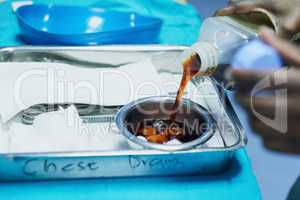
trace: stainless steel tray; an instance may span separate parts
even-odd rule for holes
[[[0,154],[0,180],[10,181],[17,180],[28,180],[82,178],[111,177],[150,176],[154,176],[200,174],[208,174],[221,172],[227,169],[230,165],[234,152],[246,144],[246,138],[239,122],[226,96],[221,99],[220,91],[209,78],[205,78],[193,81],[195,85],[205,82],[210,83],[211,88],[209,89],[210,95],[193,99],[198,103],[203,104],[203,100],[207,103],[206,107],[213,115],[218,125],[218,130],[212,138],[205,144],[188,151],[168,152],[142,149],[114,150],[110,151],[70,152],[24,153]],[[11,47],[0,49],[0,62],[58,62],[67,63],[84,67],[117,67],[123,64],[134,62],[151,56],[154,64],[159,73],[181,74],[181,66],[176,64],[180,53],[187,47],[179,46],[141,46],[109,46],[87,47]],[[225,128],[221,126],[225,124]]]

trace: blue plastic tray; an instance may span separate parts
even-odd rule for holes
[[[58,6],[37,4],[36,4],[19,7],[16,12],[21,31],[21,37],[26,43],[33,44],[44,44],[67,45],[86,45],[109,44],[134,44],[157,43],[159,38],[160,28],[163,22],[159,18],[144,16],[131,12],[124,12],[108,11],[98,8],[92,8],[76,6]]]

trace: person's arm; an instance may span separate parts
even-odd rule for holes
[[[262,29],[260,33],[262,39],[267,43],[273,46],[278,51],[288,64],[295,66],[272,73],[243,70],[233,70],[233,75],[238,86],[236,97],[238,101],[247,112],[252,129],[262,137],[265,146],[270,149],[291,153],[296,153],[300,154],[300,81],[300,48],[283,39],[278,38],[273,32],[267,29]],[[262,84],[271,84],[263,90],[268,91],[267,95],[253,95],[253,90],[257,85]],[[267,118],[262,118],[261,116],[265,116]]]

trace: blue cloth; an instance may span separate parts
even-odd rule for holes
[[[24,43],[18,38],[19,28],[17,22],[17,20],[11,8],[11,3],[9,2],[3,2],[1,3],[0,4],[0,46],[13,46],[18,45]]]
[[[152,199],[177,200],[181,199],[192,200],[246,200],[257,200],[261,199],[255,178],[252,172],[246,152],[243,148],[236,153],[230,170],[223,174],[212,176],[195,176],[175,177],[129,178],[99,179],[80,180],[60,181],[20,183],[0,183],[0,195],[1,199],[10,200],[22,200],[26,199],[35,200],[70,200],[74,199],[79,200],[103,199],[107,200],[123,199],[121,200],[143,199],[143,200]]]
[[[57,0],[34,0],[33,3],[65,4],[63,5],[75,5],[99,7],[110,10],[121,11],[132,11],[144,15],[149,15],[158,17],[162,19],[163,23],[160,36],[160,43],[165,44],[176,44],[189,45],[196,42],[201,24],[201,20],[196,11],[190,4],[181,4],[171,0],[132,0],[128,1],[120,0],[63,0],[65,1]],[[11,46],[23,44],[23,43],[18,37],[19,30],[16,18],[10,6],[11,1],[0,3],[0,22],[1,20],[0,29],[0,46]]]

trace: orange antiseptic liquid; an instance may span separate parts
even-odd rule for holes
[[[152,119],[154,120],[149,120],[145,123],[142,123],[138,125],[140,126],[137,131],[137,136],[142,136],[146,138],[149,142],[162,144],[167,142],[175,138],[181,142],[189,142],[199,137],[202,133],[190,128],[190,127],[185,125],[183,122],[173,121],[172,121],[168,119]]]

